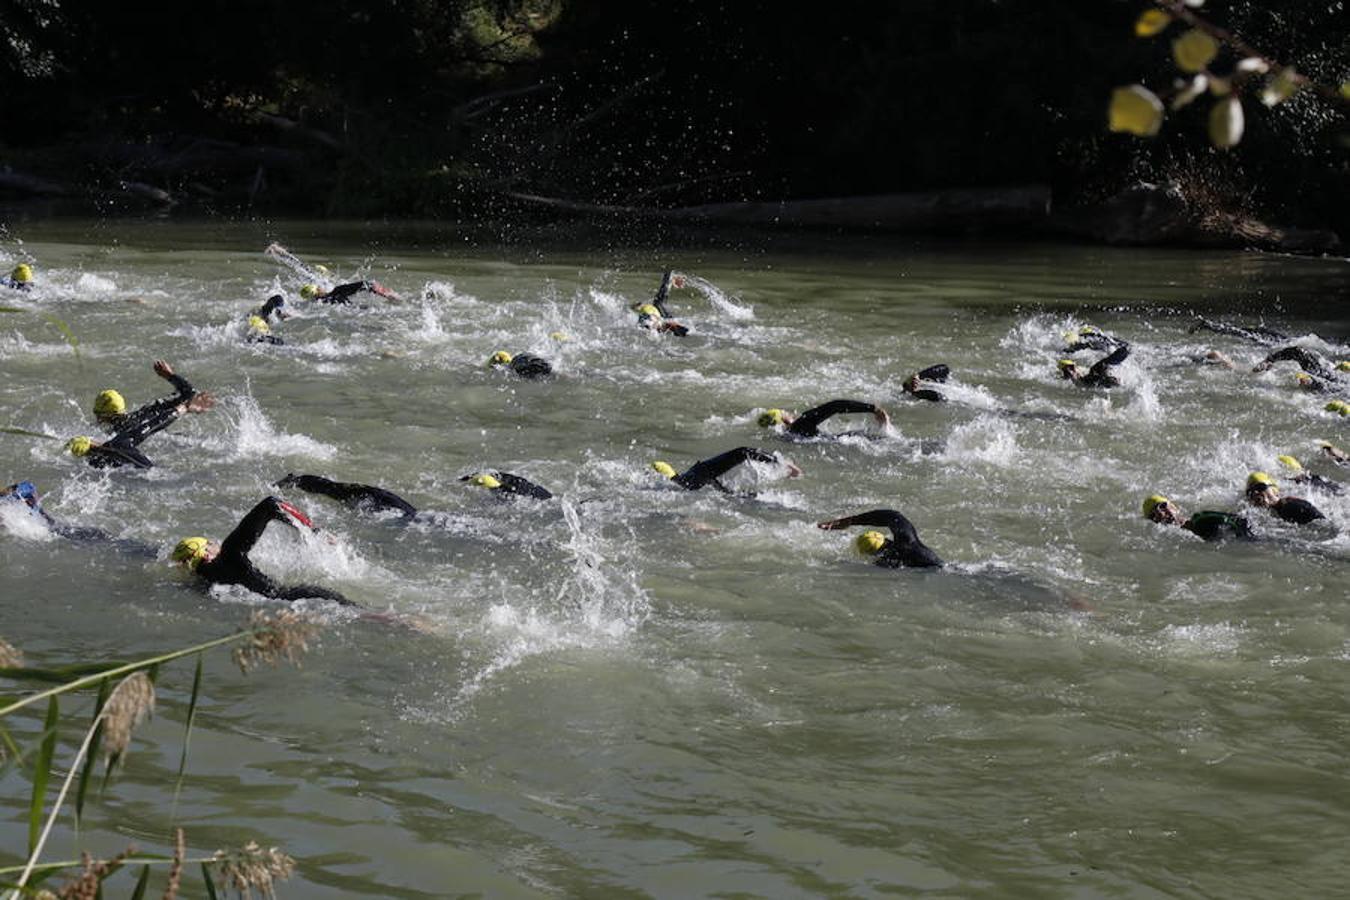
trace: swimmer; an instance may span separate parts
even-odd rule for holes
[[[861,555],[873,557],[874,565],[890,568],[910,567],[939,568],[945,565],[944,561],[930,548],[920,540],[912,523],[901,513],[888,509],[877,509],[865,513],[819,522],[816,526],[823,530],[839,530],[854,526],[878,526],[888,528],[892,536],[889,540],[879,531],[869,530],[855,538],[855,547]]]
[[[283,295],[277,294],[270,297],[264,304],[247,318],[248,330],[247,341],[257,343],[266,343],[276,345],[284,345],[284,340],[271,334],[271,326],[270,317],[274,312],[279,320],[285,320],[291,315],[282,308],[285,304]]]
[[[736,493],[721,483],[720,478],[732,469],[750,460],[785,465],[788,478],[799,477],[803,471],[791,461],[776,453],[770,454],[752,447],[739,447],[696,463],[684,472],[678,474],[669,463],[659,460],[650,464],[652,469],[686,490],[697,490],[710,485],[725,494]],[[747,492],[742,496],[754,496]]]
[[[1276,458],[1290,473],[1289,478],[1292,483],[1303,485],[1332,494],[1341,494],[1344,490],[1343,485],[1335,481],[1307,471],[1296,458],[1290,455],[1281,455]]]
[[[33,269],[28,263],[18,263],[7,276],[0,277],[0,285],[14,290],[31,291],[33,280]]]
[[[1085,350],[1102,351],[1110,351],[1126,342],[1102,332],[1097,326],[1085,325],[1075,331],[1065,332],[1063,336],[1066,342],[1066,347],[1059,352],[1066,354],[1071,354]]]
[[[57,522],[42,508],[35,485],[27,480],[0,489],[0,502],[22,502],[27,505],[32,516],[40,521],[53,533],[77,543],[112,545],[127,552],[147,558],[155,558],[155,547],[136,541],[116,538],[107,532],[97,528],[72,526]]]
[[[309,283],[302,285],[299,292],[301,298],[331,305],[336,304],[346,305],[350,304],[352,296],[362,291],[366,291],[387,299],[396,301],[400,299],[398,295],[378,282],[370,279],[338,285],[324,292],[317,284]]]
[[[1333,364],[1315,352],[1299,346],[1288,346],[1270,354],[1253,368],[1252,372],[1260,372],[1268,370],[1276,363],[1282,361],[1295,361],[1305,373],[1330,382],[1336,382],[1340,377],[1338,373],[1350,372],[1350,361]]]
[[[931,389],[921,387],[921,382],[928,382],[945,383],[950,375],[950,368],[944,364],[935,364],[909,376],[902,385],[904,393],[915,399],[933,402],[945,402],[947,398],[939,392]]]
[[[1338,465],[1345,466],[1350,465],[1350,454],[1328,441],[1320,441],[1319,445],[1322,451],[1330,460]]]
[[[503,350],[498,350],[487,361],[488,367],[495,370],[507,370],[523,378],[530,380],[540,379],[551,375],[553,371],[551,364],[543,358],[527,353],[512,354]]]
[[[1202,356],[1197,361],[1203,365],[1213,366],[1233,370],[1236,366],[1232,359],[1220,351],[1215,349],[1211,349]]]
[[[670,287],[682,288],[685,283],[683,276],[677,275],[671,270],[665,270],[662,281],[654,298],[650,303],[636,303],[631,307],[638,315],[638,324],[642,327],[661,333],[670,333],[682,337],[689,333],[689,328],[673,319],[666,305]]]
[[[127,465],[144,469],[153,467],[154,463],[137,448],[148,437],[164,429],[179,417],[177,406],[164,409],[119,431],[106,442],[96,442],[85,436],[78,436],[67,441],[65,448],[78,458],[83,458],[94,468],[117,468]]]
[[[548,500],[554,496],[550,491],[522,477],[510,473],[493,470],[486,470],[460,476],[459,481],[469,483],[474,486],[486,489],[499,499],[508,500],[518,496],[524,496],[540,500]]]
[[[1206,331],[1239,337],[1252,342],[1268,346],[1288,340],[1288,336],[1280,332],[1261,326],[1241,327],[1224,323],[1214,322],[1198,315],[1198,322],[1189,329],[1189,333],[1195,333],[1199,331]]]
[[[1338,388],[1329,382],[1299,370],[1294,375],[1296,383],[1300,389],[1313,393],[1324,394],[1337,392]]]
[[[209,393],[199,392],[183,377],[175,373],[169,363],[163,360],[156,360],[152,368],[156,375],[170,382],[176,390],[176,394],[142,405],[128,414],[124,397],[118,391],[110,389],[102,391],[95,399],[93,410],[97,423],[110,433],[122,431],[142,423],[154,420],[173,411],[173,418],[186,413],[200,413],[212,409],[216,401]]]
[[[180,540],[171,553],[172,560],[185,564],[194,574],[212,584],[240,585],[257,594],[273,599],[293,601],[305,598],[326,599],[345,606],[359,605],[334,590],[311,585],[282,586],[256,568],[247,556],[270,522],[279,521],[298,529],[301,525],[312,528],[312,523],[298,509],[270,495],[257,504],[222,542],[217,544],[204,537],[191,537]]]
[[[784,427],[785,436],[800,438],[838,437],[820,432],[819,426],[835,415],[854,413],[864,413],[872,415],[880,427],[885,428],[890,424],[889,415],[880,407],[866,402],[844,399],[836,399],[810,409],[796,416],[777,408],[768,409],[758,417],[758,424],[762,427]]]
[[[1307,500],[1295,497],[1281,497],[1274,479],[1265,472],[1251,472],[1246,482],[1245,499],[1251,505],[1269,510],[1279,518],[1285,521],[1303,525],[1326,517]]]
[[[366,512],[399,511],[406,519],[417,516],[417,509],[401,497],[383,488],[356,483],[337,482],[321,476],[289,473],[273,485],[280,488],[294,487],[306,492],[323,495],[340,501],[355,509]]]
[[[1207,541],[1218,541],[1228,537],[1246,540],[1255,540],[1254,535],[1246,518],[1232,513],[1208,510],[1200,511],[1183,520],[1181,510],[1166,497],[1156,494],[1144,499],[1142,507],[1143,517],[1157,524],[1177,525]]]
[[[1109,355],[1086,369],[1070,359],[1059,359],[1058,366],[1061,377],[1066,380],[1070,380],[1084,387],[1117,388],[1121,382],[1109,372],[1110,368],[1121,363],[1129,356],[1130,348],[1128,344],[1122,343]]]

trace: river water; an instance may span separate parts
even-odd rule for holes
[[[149,367],[160,356],[220,402],[145,443],[155,470],[96,472],[42,440],[0,435],[3,483],[33,479],[53,517],[155,544],[155,561],[46,535],[15,504],[0,504],[0,634],[39,663],[147,655],[227,633],[270,602],[237,589],[202,591],[164,559],[179,536],[222,535],[288,471],[382,485],[434,515],[406,526],[298,492],[283,492],[324,529],[316,537],[273,526],[254,555],[281,582],[319,582],[419,627],[365,621],[305,602],[327,624],[302,667],[239,673],[223,653],[210,657],[184,787],[173,796],[192,664],[164,669],[157,717],[139,730],[124,769],[89,806],[79,837],[64,818],[46,859],[137,846],[162,852],[176,822],[197,854],[255,839],[298,858],[283,897],[626,896],[1264,897],[1340,895],[1347,881],[1350,497],[1308,493],[1331,523],[1304,530],[1251,513],[1263,543],[1212,545],[1140,518],[1142,497],[1160,490],[1188,509],[1237,509],[1248,470],[1279,472],[1278,453],[1334,478],[1316,442],[1350,443],[1350,423],[1295,386],[1290,364],[1251,374],[1266,349],[1228,336],[1188,333],[1194,313],[1345,340],[1350,269],[1346,262],[1236,253],[781,237],[660,245],[542,234],[493,245],[429,227],[69,222],[25,225],[0,246],[0,264],[32,257],[41,284],[0,318],[1,424],[68,437],[90,431],[93,394],[115,386],[134,404],[168,393]],[[404,296],[398,305],[364,294],[361,309],[294,304],[300,315],[276,326],[285,348],[243,343],[243,319],[275,289],[295,293],[301,279],[260,252],[274,239],[339,276],[373,276]],[[878,507],[902,510],[949,565],[944,571],[880,570],[851,552],[851,533],[818,531],[813,522]],[[745,444],[786,452],[806,473],[789,481],[775,465],[752,466],[732,479],[756,498],[675,491],[647,467],[656,458],[677,466]],[[1133,343],[1119,390],[1093,393],[1055,378],[1063,331],[1090,322]],[[756,427],[764,407],[800,409],[838,396],[880,402],[893,414],[887,432],[858,416],[828,426],[864,434],[790,445]],[[691,276],[670,304],[695,333],[682,340],[637,330],[627,305],[650,296],[666,265]],[[524,475],[561,495],[555,501],[502,503],[456,479],[487,466]],[[4,775],[3,861],[22,858],[29,779]],[[899,389],[907,373],[937,361],[952,365],[948,404],[909,402]],[[528,384],[485,369],[495,349],[547,355],[558,377]],[[1234,358],[1235,372],[1192,362],[1211,347]],[[42,313],[60,317],[79,339],[78,355]],[[71,720],[57,764],[61,776],[80,727]]]

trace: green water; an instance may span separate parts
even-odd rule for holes
[[[164,669],[157,717],[138,731],[124,769],[89,807],[79,836],[64,817],[45,859],[138,847],[162,853],[176,823],[197,855],[254,839],[297,857],[284,897],[594,896],[1315,897],[1344,892],[1350,661],[1350,497],[1307,493],[1330,522],[1303,530],[1250,513],[1265,542],[1215,546],[1139,518],[1140,500],[1158,490],[1188,509],[1238,509],[1244,477],[1289,452],[1313,470],[1350,481],[1318,457],[1317,440],[1350,445],[1350,423],[1295,386],[1290,364],[1251,374],[1267,348],[1189,329],[1195,312],[1334,340],[1349,335],[1347,262],[1246,254],[782,237],[633,244],[583,233],[526,235],[499,246],[436,228],[155,223],[28,224],[0,247],[0,263],[31,255],[41,284],[0,320],[0,423],[66,437],[87,432],[93,394],[116,386],[134,405],[167,392],[149,366],[161,356],[220,402],[146,442],[151,472],[95,472],[43,441],[0,435],[3,483],[33,479],[52,517],[154,544],[158,562],[50,537],[13,503],[0,508],[0,634],[38,663],[138,656],[222,635],[272,603],[237,589],[202,591],[163,558],[182,535],[221,536],[288,471],[382,485],[431,514],[410,526],[362,515],[324,498],[286,492],[325,529],[317,538],[269,530],[254,559],[279,581],[320,583],[424,626],[394,628],[302,603],[327,624],[303,666],[240,675],[223,653],[210,657],[183,790],[173,798],[192,665]],[[295,293],[300,280],[260,252],[273,239],[345,276],[374,276],[406,299],[362,308],[307,307],[276,327],[285,349],[244,344],[242,320],[276,288]],[[949,566],[943,571],[884,571],[851,554],[850,534],[816,530],[814,521],[880,507],[902,510]],[[740,444],[784,452],[806,472],[797,480],[768,465],[735,476],[757,499],[670,490],[647,466],[655,458],[680,467]],[[788,444],[755,426],[764,407],[800,409],[838,396],[870,400],[891,410],[887,433],[856,416],[829,426],[867,432],[837,441]],[[1088,322],[1132,342],[1119,390],[1091,393],[1054,378],[1064,331]],[[690,338],[658,338],[634,327],[628,303],[649,297],[666,265],[702,280],[670,299]],[[498,503],[457,478],[486,466],[522,474],[562,495],[551,503]],[[23,859],[29,777],[4,775],[3,862]],[[548,355],[559,375],[548,383],[513,382],[483,366],[497,348]],[[908,402],[899,388],[907,373],[940,360],[954,369],[946,405]],[[1214,347],[1235,359],[1235,372],[1190,361]],[[81,734],[72,719],[57,757],[60,778]],[[39,313],[55,314],[79,336],[79,356]],[[1334,343],[1303,341],[1337,359]]]

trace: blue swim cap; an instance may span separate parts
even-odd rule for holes
[[[7,496],[13,496],[21,499],[31,508],[36,511],[38,504],[37,490],[35,485],[30,481],[23,481],[11,486],[7,490]]]

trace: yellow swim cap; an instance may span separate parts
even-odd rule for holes
[[[1079,330],[1079,335],[1096,335],[1101,334],[1100,329],[1095,326],[1089,325],[1084,325]]]
[[[109,417],[123,414],[126,409],[126,404],[122,395],[117,390],[107,389],[97,395],[93,408],[96,417]]]
[[[1158,506],[1170,502],[1165,496],[1158,494],[1148,496],[1143,502],[1142,507],[1142,513],[1145,518],[1150,518]]]
[[[561,331],[554,331],[549,334],[549,338],[555,341],[562,342],[569,341],[570,337],[565,333]]]
[[[268,334],[271,330],[267,322],[262,317],[255,315],[250,315],[247,321],[248,326],[250,330],[259,334]]]
[[[669,463],[662,461],[655,461],[651,463],[651,468],[656,472],[669,479],[675,478],[677,474],[675,470]]]
[[[489,474],[483,473],[478,473],[469,482],[476,486],[488,489],[495,489],[501,487],[501,482],[495,477]]]
[[[315,299],[319,294],[319,289],[316,284],[308,283],[301,286],[299,294],[302,299],[309,300]]]
[[[186,562],[190,569],[195,569],[205,557],[209,543],[207,538],[198,536],[185,538],[179,541],[171,553],[171,559],[177,562]]]
[[[1350,361],[1342,360],[1337,363],[1335,368],[1339,371],[1350,372]]]
[[[13,281],[23,284],[30,283],[33,279],[33,271],[30,265],[25,263],[20,263],[14,267],[11,273],[11,277]]]
[[[498,350],[488,359],[488,367],[494,367],[500,365],[507,365],[511,363],[513,358],[512,354],[503,350]]]
[[[1073,359],[1060,359],[1057,364],[1058,368],[1062,370],[1070,368],[1076,368],[1077,364]]]
[[[89,452],[93,445],[91,440],[85,436],[78,436],[71,439],[66,443],[65,447],[76,457],[83,457]]]
[[[1303,468],[1296,458],[1290,455],[1280,455],[1276,457],[1280,463],[1292,471],[1299,472],[1303,470]]]
[[[1250,490],[1257,485],[1263,485],[1269,487],[1276,487],[1276,482],[1271,476],[1264,472],[1253,472],[1249,474],[1246,483],[1246,488]]]
[[[1078,338],[1080,334],[1076,331],[1070,330],[1063,333],[1062,336],[1066,343],[1074,343]]]
[[[784,414],[782,410],[777,408],[769,408],[758,417],[758,424],[762,427],[772,427],[784,424]]]
[[[1301,371],[1295,373],[1295,378],[1298,383],[1304,387],[1313,383],[1313,378],[1306,373]]]
[[[1350,408],[1345,401],[1339,400],[1332,400],[1325,405],[1324,411],[1336,412],[1342,415],[1350,415]]]
[[[880,552],[886,542],[885,535],[878,531],[870,530],[857,536],[854,542],[854,547],[859,554],[866,556],[874,555]]]
[[[650,304],[644,304],[636,307],[636,312],[641,316],[649,316],[659,318],[661,317],[659,310],[654,306]]]

